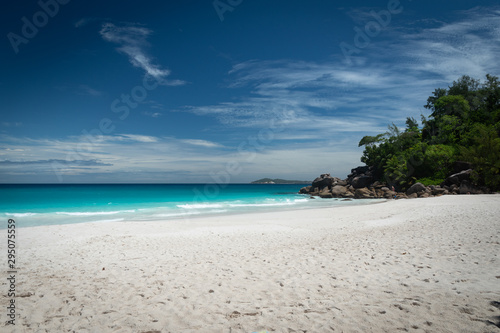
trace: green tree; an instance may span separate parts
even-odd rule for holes
[[[476,135],[474,137],[474,144],[460,147],[461,157],[472,164],[476,174],[476,181],[480,184],[495,190],[500,188],[500,139],[497,132],[493,126],[489,126],[478,123],[474,127],[473,131]]]
[[[407,117],[406,122],[407,127],[406,131],[414,131],[412,132],[418,131],[418,123],[416,119],[412,117]]]
[[[486,77],[487,79],[483,86],[482,92],[485,106],[485,119],[483,121],[487,122],[491,124],[497,124],[500,120],[500,82],[498,77],[487,74]],[[499,128],[497,128],[498,133]]]
[[[497,76],[487,75],[484,83],[468,76],[464,75],[446,89],[442,88],[435,89],[424,107],[432,111],[428,119],[422,115],[422,129],[420,129],[416,120],[410,116],[406,120],[406,127],[403,132],[393,123],[388,126],[388,132],[373,136],[364,136],[358,144],[365,147],[360,161],[376,168],[375,176],[379,179],[404,188],[411,185],[418,179],[424,179],[429,183],[433,181],[438,183],[451,173],[453,163],[461,159],[471,162],[474,166],[477,175],[476,180],[478,184],[486,185],[492,189],[500,189],[499,169],[500,157],[500,82]]]
[[[424,107],[434,112],[435,110],[435,102],[440,98],[447,95],[447,89],[439,88],[437,89],[435,89],[432,96],[428,97],[427,102],[427,103]]]
[[[384,173],[383,180],[388,184],[392,186],[401,187],[405,188],[408,184],[408,171],[407,164],[405,158],[401,155],[396,156],[394,155],[385,162],[384,169]]]

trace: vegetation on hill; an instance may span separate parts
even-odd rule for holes
[[[440,183],[453,172],[454,162],[462,161],[470,163],[474,171],[473,178],[477,186],[485,186],[493,190],[500,190],[500,82],[497,76],[486,75],[486,80],[482,82],[468,76],[463,76],[446,89],[440,88],[435,90],[427,100],[425,107],[432,112],[428,118],[422,115],[421,128],[415,118],[407,117],[405,129],[399,129],[395,124],[389,125],[389,131],[375,136],[364,136],[358,145],[365,147],[361,161],[375,169],[375,177],[391,185],[404,189],[417,182],[427,185]]]

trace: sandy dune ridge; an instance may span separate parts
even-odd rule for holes
[[[2,312],[2,332],[254,332],[439,332],[500,332],[500,195],[478,195],[474,196],[447,196],[423,199],[389,201],[373,205],[237,215],[161,222],[117,222],[18,228],[17,326],[5,326],[6,310]],[[4,310],[8,301],[6,271],[2,280],[1,303]],[[1,245],[2,253],[7,252],[5,240]]]

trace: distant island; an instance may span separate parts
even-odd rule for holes
[[[278,179],[264,178],[262,179],[261,179],[251,182],[251,184],[309,184],[312,182],[310,181],[290,180]]]

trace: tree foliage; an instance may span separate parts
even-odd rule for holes
[[[493,190],[500,190],[500,83],[499,78],[488,74],[484,83],[468,76],[463,76],[446,89],[440,88],[435,90],[427,100],[425,107],[432,112],[428,118],[422,116],[420,128],[416,119],[410,117],[406,118],[406,127],[403,131],[393,123],[388,126],[388,132],[372,136],[364,136],[358,145],[365,147],[360,161],[375,168],[375,177],[401,189],[410,186],[418,179],[424,179],[428,183],[433,182],[438,183],[451,173],[454,161],[465,161],[474,165],[476,185],[484,185]]]
[[[474,125],[473,132],[475,132],[472,140],[473,144],[469,146],[460,146],[460,152],[462,157],[473,164],[475,168],[477,180],[487,186],[496,189],[500,188],[500,139],[497,130],[495,130],[494,126],[478,123]]]

